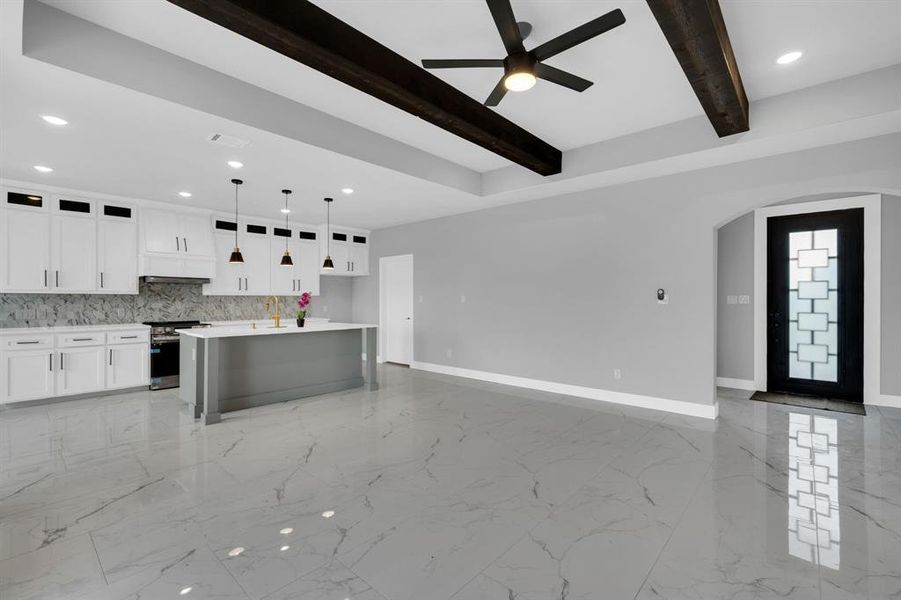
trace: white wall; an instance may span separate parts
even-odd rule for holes
[[[901,191],[901,134],[882,137],[502,207],[376,231],[372,236],[372,276],[353,281],[354,320],[378,322],[378,257],[406,253],[415,255],[415,357],[417,361],[710,405],[715,401],[716,228],[753,208],[807,194],[846,191]],[[668,305],[657,305],[656,288],[665,287],[672,297]],[[613,368],[622,368],[622,380],[613,379]]]

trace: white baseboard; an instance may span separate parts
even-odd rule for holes
[[[882,394],[877,397],[876,401],[867,402],[866,405],[872,405],[889,407],[901,409],[901,396],[890,395],[886,394]]]
[[[754,380],[749,380],[732,378],[722,377],[716,377],[716,383],[717,387],[724,387],[734,389],[753,391],[757,391],[757,387]]]
[[[718,415],[718,404],[706,405],[683,401],[614,391],[501,374],[423,362],[415,362],[409,366],[414,369],[479,380],[559,394],[596,400],[710,419],[716,419]]]

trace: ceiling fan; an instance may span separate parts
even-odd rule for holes
[[[523,41],[533,29],[529,23],[517,23],[509,0],[486,0],[507,53],[505,59],[422,59],[422,66],[427,69],[468,68],[504,68],[504,74],[484,103],[487,106],[497,106],[507,91],[525,91],[534,86],[538,77],[581,93],[594,83],[543,63],[547,59],[625,23],[625,17],[620,9],[616,9],[546,42],[529,51],[525,50]]]

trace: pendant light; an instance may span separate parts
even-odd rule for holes
[[[294,265],[292,258],[289,251],[288,242],[288,236],[285,239],[285,250],[280,262],[280,266],[286,267],[290,267]],[[293,192],[288,189],[283,189],[282,192],[285,196],[285,207],[283,211],[285,215],[285,229],[288,230],[288,216],[289,212],[288,203],[288,196]]]
[[[327,248],[327,255],[323,263],[322,268],[324,270],[334,270],[334,264],[330,254],[330,241],[331,237],[330,230],[330,205],[333,201],[333,198],[327,198],[323,198],[327,205],[327,228],[326,232]]]
[[[244,260],[238,244],[238,187],[244,182],[239,179],[232,179],[231,181],[235,186],[235,223],[236,227],[235,232],[235,244],[229,259],[229,264],[240,264],[244,263]]]

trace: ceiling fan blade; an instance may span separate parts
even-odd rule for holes
[[[523,41],[519,27],[517,23],[509,0],[486,0],[505,48],[508,54],[525,53]]]
[[[471,68],[475,68],[498,67],[503,68],[505,62],[501,59],[422,59],[422,66],[427,69]]]
[[[534,72],[535,76],[573,90],[580,92],[584,91],[594,83],[592,82],[567,72],[545,64],[536,63]]]
[[[593,20],[538,46],[531,52],[538,61],[542,61],[625,23],[625,17],[619,8]]]
[[[505,77],[502,77],[483,104],[486,106],[497,106],[508,90],[505,85]]]

